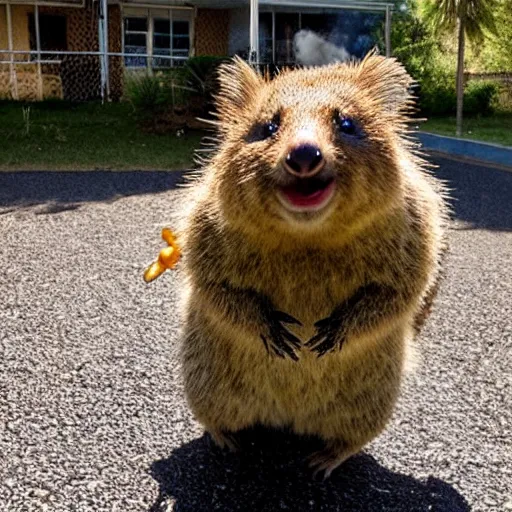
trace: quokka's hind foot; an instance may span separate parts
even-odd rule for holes
[[[309,467],[313,469],[313,478],[326,480],[331,476],[332,472],[353,455],[359,451],[359,447],[349,445],[342,441],[332,441],[327,443],[326,447],[323,449],[313,453],[308,459]]]
[[[239,445],[233,434],[228,432],[224,432],[219,430],[212,429],[207,431],[216,446],[223,450],[228,450],[231,452],[237,452],[239,449]]]

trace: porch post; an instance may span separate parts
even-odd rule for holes
[[[390,6],[386,4],[385,19],[385,43],[386,57],[390,57],[391,55],[391,13]]]
[[[44,91],[43,88],[43,82],[41,60],[41,47],[40,36],[39,13],[39,7],[37,2],[34,7],[34,19],[36,38],[37,64],[37,94],[39,100],[43,100]]]
[[[150,56],[146,58],[146,63],[147,73],[151,76],[153,75],[153,71],[154,63],[153,54],[154,32],[154,24],[153,19],[150,8],[146,8],[148,26],[147,27],[147,39],[146,41],[147,45],[147,49],[146,53]]]
[[[109,57],[108,53],[109,49],[108,32],[108,0],[102,0],[103,12],[103,42],[104,46],[103,48],[104,52],[104,56],[105,88],[105,94],[107,101],[110,95],[109,72]]]
[[[259,62],[259,0],[250,0],[250,41],[249,62],[254,64]]]
[[[108,100],[109,96],[109,67],[108,44],[108,9],[107,0],[101,0],[98,6],[99,10],[98,25],[98,36],[100,57],[101,85],[101,93],[102,101]]]
[[[276,40],[275,42],[276,36],[276,14],[275,9],[276,8],[272,7],[272,64],[275,64],[276,60]]]
[[[100,1],[97,6],[98,12],[98,50],[100,53],[99,57],[100,71],[100,91],[102,102],[103,103],[105,99],[105,69],[104,48],[103,35],[104,37],[103,24],[103,10],[102,1]]]
[[[10,60],[9,66],[10,68],[10,77],[11,93],[14,100],[18,100],[18,90],[17,77],[14,60],[13,45],[12,20],[11,6],[9,2],[6,5],[7,31],[8,37],[8,45]]]

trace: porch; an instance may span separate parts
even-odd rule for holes
[[[390,33],[392,4],[375,0],[309,0],[225,0],[218,2],[210,0],[177,1],[151,0],[41,0],[35,4],[32,0],[0,0],[0,97],[31,100],[55,97],[81,101],[92,98],[117,99],[122,96],[124,76],[127,72],[146,69],[150,72],[180,66],[192,55],[239,55],[255,64],[290,65],[300,61],[297,49],[297,32],[312,34],[317,44],[328,43],[331,52],[343,49],[344,54],[359,57],[373,47],[375,29],[385,34],[385,53],[390,54]]]

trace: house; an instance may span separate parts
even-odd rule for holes
[[[368,28],[378,23],[385,25],[386,47],[389,52],[389,32],[392,4],[377,0],[147,0],[0,0],[0,97],[33,100],[53,97],[78,100],[102,97],[118,98],[122,95],[123,77],[127,71],[145,69],[151,70],[180,66],[192,55],[241,55],[255,62],[289,64],[295,60],[293,39],[298,30],[307,29],[327,37],[336,44],[351,47],[347,52],[356,54],[372,43]]]

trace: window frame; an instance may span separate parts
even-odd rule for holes
[[[138,54],[136,53],[130,54],[129,58],[126,54],[129,54],[126,50],[127,47],[142,48],[141,46],[131,45],[126,45],[126,36],[135,35],[144,35],[146,44],[145,45],[145,50],[141,55],[148,55],[148,37],[149,27],[148,18],[140,15],[138,16],[133,16],[129,16],[123,17],[122,32],[122,40],[124,59],[124,64],[126,68],[133,69],[138,69],[143,68],[148,66],[148,57],[138,57],[145,61],[145,65],[138,66],[130,65],[126,63],[127,59],[136,59]],[[146,23],[146,31],[132,30],[127,30],[127,19],[144,19]]]
[[[163,52],[159,55],[168,56],[183,56],[188,58],[193,55],[193,33],[194,13],[193,9],[186,9],[190,14],[185,19],[181,16],[172,16],[178,11],[182,11],[185,9],[167,8],[148,8],[144,9],[137,9],[138,13],[133,10],[123,10],[122,41],[122,51],[124,55],[124,64],[127,69],[137,70],[145,67],[150,71],[180,66],[180,61],[177,62],[173,59],[168,59],[169,66],[155,65],[158,60],[159,54],[155,52],[155,35],[160,34],[155,29],[155,21],[169,21],[169,34],[162,33],[163,36],[169,36],[169,44],[168,53],[163,53],[164,48],[158,49]],[[126,60],[130,58],[126,54],[125,36],[133,33],[146,34],[146,66],[139,66],[127,65]],[[126,32],[126,20],[132,18],[146,18],[147,32],[133,31]],[[187,34],[174,34],[174,22],[182,22],[188,24],[188,30]],[[174,49],[174,38],[182,38],[188,40],[188,50],[178,49]]]
[[[290,62],[286,62],[279,59],[278,51],[276,42],[280,41],[276,36],[277,16],[284,14],[298,15],[298,31],[302,30],[307,24],[307,17],[311,15],[323,15],[329,17],[335,12],[338,13],[357,11],[357,9],[345,8],[341,6],[339,8],[329,7],[317,7],[283,6],[278,5],[274,6],[265,6],[259,9],[259,15],[272,13],[272,36],[271,40],[272,46],[271,50],[272,60],[263,62],[266,64],[271,64],[280,66],[284,66],[296,63],[295,59]],[[385,15],[386,11],[382,9],[376,9],[375,11],[371,11],[367,14],[373,14],[384,15],[384,28],[386,21]],[[270,38],[265,36],[260,42],[260,55],[262,52],[262,43],[269,42]],[[305,16],[306,21],[302,20]],[[261,24],[261,17],[259,21]]]

